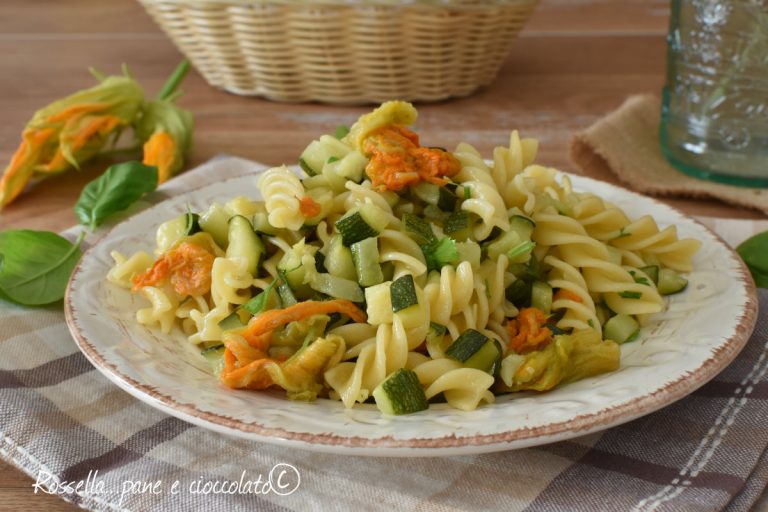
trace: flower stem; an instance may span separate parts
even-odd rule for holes
[[[185,77],[190,68],[190,62],[185,58],[176,68],[170,77],[165,83],[157,97],[158,100],[164,100],[173,94]]]

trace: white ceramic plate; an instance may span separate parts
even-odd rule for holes
[[[340,402],[322,399],[309,403],[287,401],[281,394],[233,390],[223,387],[211,373],[207,363],[179,330],[168,335],[140,326],[133,318],[138,308],[146,307],[145,300],[107,282],[104,278],[112,264],[109,251],[117,250],[127,254],[140,250],[153,251],[155,230],[161,222],[191,209],[201,211],[215,200],[221,202],[241,194],[258,195],[253,175],[220,182],[161,203],[118,225],[83,256],[69,283],[65,304],[68,325],[82,352],[108,378],[135,397],[171,415],[215,431],[259,441],[326,452],[384,456],[434,456],[498,451],[559,441],[611,427],[649,413],[682,398],[711,379],[732,360],[743,347],[754,326],[756,315],[756,291],[741,260],[716,235],[694,220],[659,202],[608,184],[572,175],[576,190],[591,191],[623,207],[632,218],[651,213],[661,225],[676,224],[681,237],[692,237],[703,241],[687,291],[672,297],[668,310],[656,316],[638,341],[623,345],[620,370],[571,384],[547,393],[499,396],[496,403],[471,412],[456,411],[443,404],[434,404],[427,411],[403,417],[385,417],[372,405],[365,404],[346,411]]]

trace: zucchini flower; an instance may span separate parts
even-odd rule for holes
[[[181,94],[174,91],[189,69],[188,61],[184,61],[175,71],[161,91],[156,100],[148,102],[144,105],[143,113],[135,128],[138,137],[143,143],[143,164],[157,166],[159,183],[163,183],[178,172],[183,167],[185,154],[190,150],[192,138],[193,118],[190,112],[176,105],[175,101]]]
[[[56,101],[36,112],[22,134],[22,141],[0,179],[0,209],[15,199],[33,177],[43,177],[76,168],[100,152],[110,137],[117,138],[121,130],[135,121],[144,101],[144,94],[140,85],[124,71],[124,75],[107,77],[94,73],[101,83],[91,88],[79,91],[65,98]]]

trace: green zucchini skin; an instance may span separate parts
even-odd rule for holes
[[[393,415],[400,415],[409,414],[425,410],[430,406],[416,373],[411,370],[402,368],[395,371],[376,387],[372,394],[377,406],[382,413]]]
[[[254,229],[250,221],[244,217],[239,215],[235,215],[229,220],[228,237],[229,243],[226,252],[226,257],[237,257],[245,259],[248,272],[253,276],[257,275],[260,262],[266,250],[264,244]]]
[[[405,274],[394,281],[391,285],[391,299],[393,312],[397,312],[418,304],[418,300],[414,283],[413,276],[409,274]]]

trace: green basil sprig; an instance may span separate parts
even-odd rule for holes
[[[145,194],[154,191],[158,184],[158,172],[156,167],[148,166],[136,161],[131,161],[112,165],[98,178],[90,182],[83,190],[75,206],[75,213],[82,224],[86,225],[92,230],[102,223],[106,217],[113,214],[126,209]]]
[[[0,231],[0,247],[2,251],[0,255],[0,296],[24,305],[41,305],[53,303],[63,298],[67,283],[73,269],[81,255],[80,246],[84,234],[83,232],[74,244],[57,234],[45,231],[19,230]]]
[[[768,230],[752,237],[741,244],[737,247],[737,251],[747,265],[755,281],[757,287],[768,288]]]

